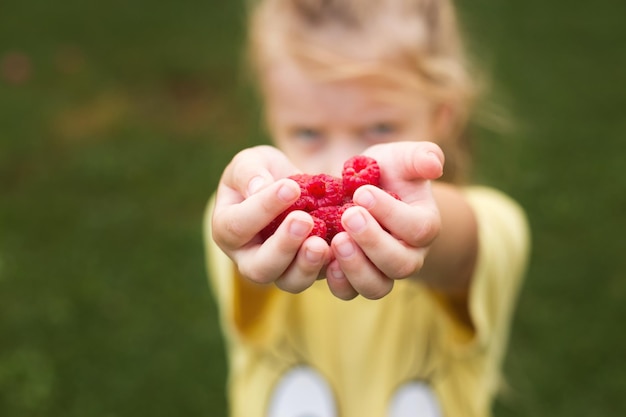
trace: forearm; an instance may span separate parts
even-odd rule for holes
[[[458,187],[440,182],[433,182],[433,193],[441,215],[441,231],[431,246],[423,267],[419,274],[419,278],[432,288],[448,298],[465,301],[468,295],[477,256],[478,241],[476,221],[473,210]]]

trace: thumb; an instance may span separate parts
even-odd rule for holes
[[[443,152],[439,146],[431,142],[397,142],[386,144],[376,145],[368,149],[366,153],[377,160],[381,168],[381,182],[390,184],[396,181],[433,180],[442,176],[445,159]]]
[[[265,145],[261,145],[240,151],[232,160],[225,169],[222,179],[223,184],[231,189],[236,190],[245,198],[249,197],[279,179],[287,176],[297,171],[284,154],[275,148]]]
[[[442,176],[445,159],[443,152],[439,146],[431,142],[416,142],[403,154],[405,157],[404,166],[406,175],[405,179],[417,179],[434,180]]]

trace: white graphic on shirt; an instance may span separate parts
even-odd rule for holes
[[[329,385],[319,372],[310,367],[300,366],[289,370],[278,382],[270,399],[267,417],[338,417],[335,399],[332,391]],[[389,404],[387,417],[443,417],[436,395],[427,383],[419,381],[412,381],[400,386],[392,396]]]
[[[443,417],[436,397],[432,389],[426,383],[417,381],[413,381],[401,386],[394,394],[390,402],[388,416],[391,417]]]
[[[303,366],[292,369],[283,376],[278,383],[270,400],[267,417],[337,417],[335,402],[332,391],[329,385],[319,373],[310,367]]]

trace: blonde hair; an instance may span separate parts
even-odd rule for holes
[[[450,0],[257,0],[250,3],[251,8],[247,52],[251,70],[262,90],[264,76],[276,62],[287,59],[321,79],[332,80],[367,78],[391,87],[388,91],[395,91],[406,97],[406,92],[417,92],[436,104],[445,104],[453,115],[449,137],[440,139],[447,156],[445,180],[459,183],[466,175],[469,152],[465,135],[465,128],[477,90],[470,65],[465,53],[456,16]]]

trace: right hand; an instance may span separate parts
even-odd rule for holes
[[[261,284],[275,283],[280,289],[294,293],[300,292],[311,286],[317,278],[323,276],[331,255],[329,246],[322,238],[315,236],[307,237],[312,229],[313,221],[310,215],[302,211],[292,211],[272,236],[265,241],[260,237],[259,232],[300,197],[300,188],[296,182],[285,177],[299,172],[283,153],[271,146],[256,146],[239,152],[224,170],[217,190],[215,207],[212,219],[212,232],[214,241],[236,264],[241,274],[252,281]]]

